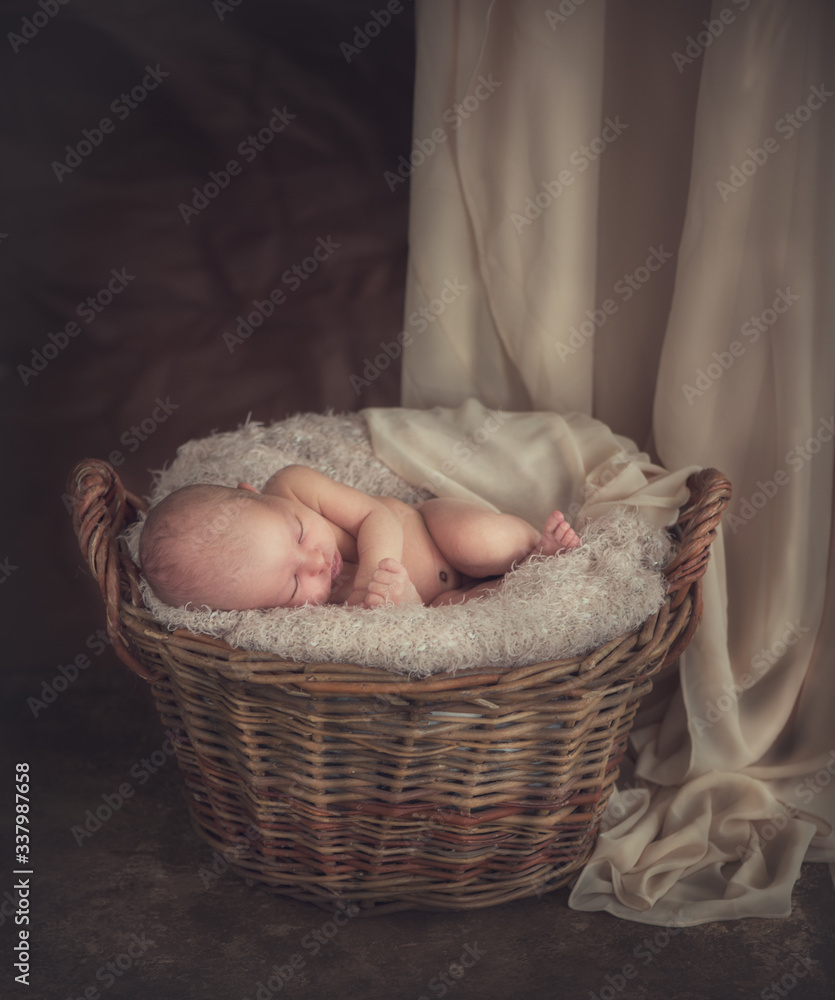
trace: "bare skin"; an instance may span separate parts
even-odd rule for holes
[[[292,466],[280,471],[268,481],[262,493],[286,502],[303,504],[329,524],[341,562],[340,572],[326,601],[374,608],[386,603],[418,603],[435,606],[469,600],[496,586],[506,571],[534,555],[553,556],[577,547],[581,541],[559,512],[551,513],[541,534],[520,517],[497,513],[466,500],[437,498],[412,506],[388,497],[369,497],[305,467]]]
[[[445,533],[465,532],[483,517],[485,529],[492,524],[505,532],[512,526],[492,520],[497,517],[505,518],[479,507],[474,511],[466,501],[453,501],[440,499],[418,506],[433,527],[433,542],[438,536],[452,548],[455,544]],[[388,601],[395,604],[423,602],[414,585],[404,564],[388,557],[381,561],[369,585],[366,606],[377,606]],[[546,521],[545,527],[521,563],[535,555],[554,556],[578,547],[582,542],[559,511],[554,511]],[[503,573],[497,574],[490,579],[479,579],[463,573],[461,586],[445,590],[427,603],[434,607],[466,602],[496,588],[500,584]],[[467,566],[477,575],[483,568],[483,551],[477,547],[473,555],[481,564],[475,566],[471,560]],[[458,542],[459,559],[462,547],[466,551],[477,539],[465,536],[463,544]],[[491,568],[498,568],[503,564],[500,558]],[[503,572],[509,571],[510,565]]]
[[[215,486],[211,502],[175,499],[166,538],[175,539],[183,560],[177,601],[229,611],[331,603],[374,608],[386,603],[437,605],[469,600],[494,587],[512,567],[537,554],[553,556],[579,546],[580,540],[558,511],[550,515],[541,534],[519,516],[498,513],[466,500],[437,498],[412,506],[390,497],[373,497],[334,481],[306,466],[288,466],[271,477],[261,492],[246,482],[234,488]]]

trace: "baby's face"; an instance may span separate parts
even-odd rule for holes
[[[326,519],[301,503],[264,494],[259,501],[247,506],[246,531],[251,544],[252,566],[245,579],[235,585],[234,603],[237,609],[285,607],[327,603],[336,580],[343,568],[333,528]]]

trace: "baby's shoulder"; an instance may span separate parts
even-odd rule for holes
[[[283,496],[292,493],[297,487],[307,485],[318,485],[321,481],[329,482],[326,476],[314,469],[303,465],[288,465],[280,469],[267,480],[262,492]]]
[[[409,504],[396,498],[388,496],[374,496],[375,499],[388,509],[394,512],[403,522],[423,523],[423,518],[416,505]]]

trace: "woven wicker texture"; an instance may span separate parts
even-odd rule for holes
[[[690,640],[701,616],[701,582],[721,515],[730,497],[730,483],[716,470],[706,469],[687,480],[691,495],[677,522],[678,554],[666,570],[668,600],[644,625],[583,656],[499,672],[474,670],[413,680],[386,671],[348,664],[283,662],[278,656],[236,650],[219,640],[182,631],[168,632],[140,605],[137,569],[117,536],[144,503],[125,491],[111,465],[88,459],[74,469],[68,488],[74,504],[73,520],[80,547],[102,591],[109,633],[120,658],[150,684],[162,722],[171,730],[194,824],[202,837],[242,876],[282,894],[330,908],[377,913],[406,908],[466,910],[548,892],[568,883],[590,855],[640,699],[651,689],[651,676],[680,654]]]

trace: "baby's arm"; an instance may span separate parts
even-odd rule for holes
[[[354,605],[363,603],[373,574],[383,559],[392,558],[401,562],[403,554],[403,526],[397,515],[377,499],[348,486],[338,483],[309,467],[295,465],[285,467],[273,476],[264,487],[264,492],[301,502],[356,539],[358,566],[353,592],[346,603]]]

